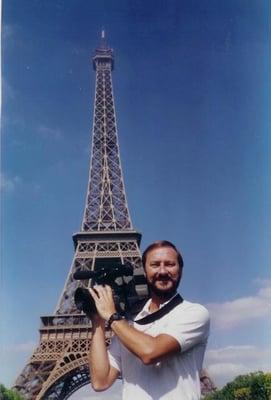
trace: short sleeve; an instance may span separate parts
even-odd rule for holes
[[[208,337],[209,333],[210,322],[209,313],[206,308],[198,304],[192,304],[183,310],[178,308],[173,311],[172,315],[168,322],[160,333],[167,334],[175,338],[179,343],[181,347],[182,352],[188,350],[199,343],[206,342]]]
[[[110,347],[109,345],[108,352],[109,362],[111,366],[115,368],[120,372],[121,372],[121,348],[120,343],[117,337],[115,336],[113,336],[111,340]]]

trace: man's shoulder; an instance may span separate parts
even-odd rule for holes
[[[183,300],[183,302],[176,307],[173,311],[173,315],[175,311],[175,313],[190,316],[196,317],[206,321],[209,320],[209,312],[206,307],[201,304],[193,302],[187,300]]]

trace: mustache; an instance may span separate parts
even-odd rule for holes
[[[153,282],[160,281],[173,281],[173,279],[168,275],[156,275],[158,276],[154,276],[153,281]]]

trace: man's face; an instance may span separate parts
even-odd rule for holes
[[[169,247],[162,247],[151,250],[147,254],[145,266],[146,277],[148,285],[152,293],[156,294],[159,297],[165,299],[172,297],[176,292],[179,283],[181,278],[182,271],[179,265],[176,252],[173,248]]]

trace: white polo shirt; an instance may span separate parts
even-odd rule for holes
[[[122,345],[115,335],[108,350],[110,364],[121,373],[123,381],[123,400],[199,400],[201,392],[200,387],[200,374],[205,350],[209,333],[209,313],[202,305],[185,301],[185,300],[160,319],[146,325],[140,325],[133,322],[133,326],[137,329],[153,336],[161,334],[167,334],[175,338],[180,344],[181,350],[175,354],[169,356],[156,364],[148,365],[144,365],[139,358],[134,355]],[[139,319],[150,313],[148,311],[150,303],[150,299],[135,319]]]

